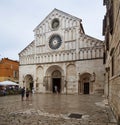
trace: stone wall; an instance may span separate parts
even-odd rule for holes
[[[50,64],[34,65],[30,65],[20,66],[20,80],[21,78],[20,85],[23,86],[24,86],[28,83],[23,83],[25,76],[30,75],[33,77],[35,91],[37,89],[37,92],[44,92],[42,93],[50,92],[50,93],[52,92],[51,88],[52,84],[52,79],[51,74],[52,76],[53,71],[59,70],[60,71],[62,75],[61,80],[61,84],[62,88],[61,89],[61,93],[66,93],[65,82],[66,79],[67,83],[67,92],[72,94],[74,93],[81,94],[83,94],[83,89],[81,93],[79,93],[78,87],[79,85],[79,75],[83,74],[88,73],[92,76],[93,73],[95,73],[95,77],[94,80],[96,81],[89,81],[91,85],[92,83],[93,85],[92,91],[90,91],[90,94],[100,93],[98,92],[102,91],[103,93],[104,87],[104,76],[105,70],[104,72],[104,67],[102,64],[102,59],[97,59],[95,60],[85,60],[81,61],[58,63]],[[46,91],[46,85],[45,87],[44,82],[45,82],[48,84],[47,89]],[[47,78],[47,82],[43,80],[46,76]],[[36,85],[37,83],[39,87],[37,88]]]
[[[106,92],[105,92],[107,97],[108,97],[111,107],[115,115],[118,120],[120,119],[120,86],[120,1],[116,0],[112,0],[112,1],[106,4],[107,12],[108,14],[109,12],[111,16],[108,16],[106,13],[106,19],[107,17],[105,32],[106,30],[105,37],[107,38],[105,42],[107,43],[106,46]],[[111,30],[108,30],[109,29]]]

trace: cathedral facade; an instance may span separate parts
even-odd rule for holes
[[[19,70],[19,83],[21,87],[25,86],[25,87],[30,89],[34,88],[35,92],[40,93],[55,93],[55,87],[57,87],[58,93],[69,94],[88,94],[103,93],[104,89],[104,74],[103,55],[104,45],[103,41],[97,39],[92,37],[85,34],[81,19],[56,9],[54,9],[34,30],[34,40],[24,49],[19,53],[19,59],[20,63]]]

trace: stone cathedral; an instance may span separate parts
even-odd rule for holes
[[[36,93],[55,93],[55,87],[57,87],[58,92],[61,94],[95,94],[104,92],[104,76],[105,70],[104,72],[103,58],[104,42],[85,34],[81,19],[64,12],[57,9],[54,9],[34,30],[34,40],[25,48],[19,53],[19,59],[20,63],[19,70],[19,83],[21,87],[25,87],[30,89],[34,88]],[[95,24],[90,24],[94,28]]]

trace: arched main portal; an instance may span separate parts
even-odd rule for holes
[[[57,90],[57,92],[60,93],[61,91],[61,72],[57,70],[56,70],[52,72],[52,92],[55,93],[56,93],[56,88]]]
[[[31,90],[32,92],[33,86],[33,77],[30,75],[26,75],[25,78],[25,87]]]
[[[64,92],[64,88],[65,84],[64,86],[64,80],[65,76],[64,75],[64,71],[60,66],[56,65],[53,65],[51,66],[47,69],[45,74],[44,78],[43,82],[44,80],[45,91],[49,93],[55,93],[55,86],[57,86],[58,90],[59,93],[63,93]]]

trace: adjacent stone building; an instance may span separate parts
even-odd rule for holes
[[[15,82],[19,82],[19,62],[17,61],[6,58],[2,58],[0,61],[0,81],[4,81],[9,80]]]
[[[104,0],[104,5],[106,5],[106,14],[104,19],[103,28],[103,35],[105,35],[105,44],[106,42],[105,48],[104,59],[106,71],[106,80],[105,94],[108,98],[111,106],[113,110],[115,115],[119,122],[120,124],[120,0]]]
[[[103,93],[104,89],[104,75],[103,54],[104,45],[103,41],[97,39],[92,37],[85,34],[81,19],[61,11],[57,9],[54,9],[34,30],[34,40],[24,49],[19,53],[20,66],[19,67],[19,83],[22,88],[24,86],[31,89],[34,88],[35,92],[44,93],[55,93],[55,85],[57,88],[59,93],[68,94],[90,94]]]

